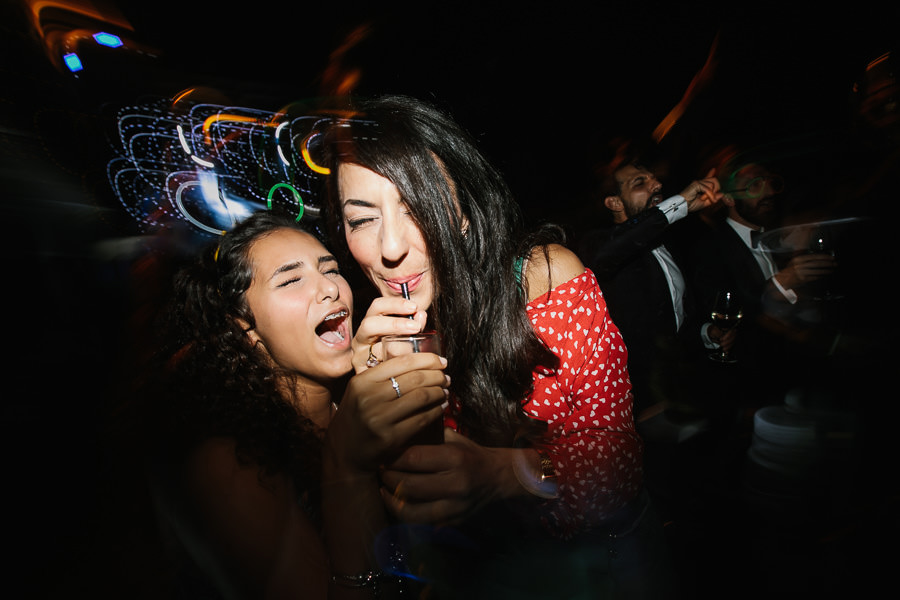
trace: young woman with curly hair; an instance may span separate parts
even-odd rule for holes
[[[247,218],[176,275],[171,299],[158,326],[159,343],[143,388],[151,478],[161,512],[195,563],[224,598],[358,598],[398,591],[394,578],[387,582],[376,546],[389,525],[379,492],[377,473],[380,464],[398,453],[409,438],[441,414],[447,382],[441,356],[424,353],[392,360],[352,378],[352,293],[332,253],[291,218],[264,211]]]

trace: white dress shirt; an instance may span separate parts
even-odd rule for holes
[[[683,303],[685,285],[683,275],[677,266],[670,252],[663,245],[659,245],[651,251],[655,258],[659,262],[667,281],[675,313],[676,331],[679,330],[685,319]],[[676,195],[661,202],[657,206],[663,213],[670,224],[687,216],[688,211],[686,199],[680,195]]]
[[[759,265],[766,279],[771,281],[783,296],[787,300],[792,304],[797,303],[797,295],[793,290],[784,288],[774,276],[779,271],[771,254],[768,250],[763,242],[760,242],[755,249],[752,244],[751,233],[752,229],[728,217],[726,221],[739,236],[751,252]],[[762,232],[763,228],[758,231]]]

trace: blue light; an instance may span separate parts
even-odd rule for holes
[[[99,32],[92,35],[97,43],[112,48],[116,48],[122,46],[123,44],[122,40],[116,35],[104,32]]]
[[[64,62],[71,72],[77,72],[83,69],[82,63],[79,57],[74,53],[70,53],[63,56]]]

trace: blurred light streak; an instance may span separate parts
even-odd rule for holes
[[[372,29],[372,25],[364,23],[358,26],[347,35],[342,44],[333,51],[329,58],[329,63],[324,70],[322,76],[322,95],[339,97],[352,94],[362,77],[360,69],[355,67],[349,67],[344,64],[347,55],[370,36]]]
[[[255,123],[259,124],[257,119],[253,117],[247,117],[238,115],[222,114],[216,114],[208,117],[203,124],[203,131],[207,144],[211,144],[210,133],[211,128],[220,121],[224,121],[242,123]]]
[[[276,129],[275,134],[276,147],[278,154],[284,165],[289,166],[290,164],[289,160],[285,155],[281,143],[281,134],[284,129],[289,125],[289,121],[282,121]]]
[[[224,235],[228,230],[210,226],[196,218],[192,214],[185,206],[185,191],[198,186],[209,210],[227,222],[230,228],[251,213],[241,203],[220,196],[218,185],[214,179],[201,177],[201,181],[187,181],[180,184],[176,190],[175,197],[175,202],[185,219],[201,230],[216,235]]]
[[[888,60],[890,56],[890,53],[885,53],[879,57],[869,62],[866,68],[867,71],[870,71],[875,68],[882,63]]]
[[[720,36],[718,32],[713,41],[705,63],[698,73],[693,78],[680,101],[663,119],[653,132],[652,137],[658,143],[664,138],[684,114],[697,94],[702,90],[704,86],[711,82],[716,68],[717,62],[716,55]]]
[[[173,106],[176,105],[183,100],[196,91],[197,88],[188,88],[177,95],[173,98],[172,102]]]
[[[267,207],[270,211],[272,207],[272,199],[276,190],[280,188],[286,188],[290,190],[298,204],[300,209],[296,221],[300,221],[304,213],[304,204],[300,193],[290,185],[286,183],[277,183],[271,187],[267,196]]]
[[[266,111],[243,107],[231,107],[186,99],[193,89],[179,94],[175,101],[166,99],[121,109],[117,116],[117,156],[107,164],[107,177],[115,194],[128,214],[146,231],[167,228],[183,222],[205,235],[219,235],[255,211],[279,209],[303,219],[317,219],[322,213],[317,200],[325,170],[312,160],[310,153],[321,127],[334,122],[331,114],[290,114],[286,111]]]
[[[188,144],[184,134],[183,127],[180,123],[176,126],[176,130],[178,134],[179,140],[184,151],[188,156],[192,155],[192,152]]]
[[[92,36],[98,44],[112,48],[122,47],[123,43],[120,37],[106,32],[98,32]]]
[[[319,134],[313,133],[308,136],[301,144],[301,154],[306,165],[315,172],[320,174],[327,175],[331,172],[329,168],[320,166],[318,165],[312,160],[309,149],[309,142]]]
[[[53,22],[58,22],[61,14],[70,14],[73,23],[79,19],[83,20],[87,19],[108,24],[133,32],[133,27],[116,7],[110,3],[102,0],[23,0],[30,9],[33,25],[38,33],[43,38],[50,26],[45,27],[45,23],[50,22],[51,18],[44,19],[44,15],[51,14]],[[60,11],[54,15],[54,10]]]
[[[190,158],[197,164],[209,168],[214,168],[215,164],[210,161],[205,160],[200,158],[195,155],[191,155]]]
[[[83,65],[80,59],[77,54],[73,53],[68,53],[63,56],[63,59],[67,67],[70,71],[74,73],[83,70]]]
[[[42,42],[46,56],[57,69],[68,68],[62,56],[78,52],[79,44],[91,40],[102,46],[110,48],[123,48],[136,55],[154,58],[159,54],[157,50],[133,40],[134,29],[114,3],[106,0],[56,0],[20,0],[30,15],[31,25]]]

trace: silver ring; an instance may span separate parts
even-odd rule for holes
[[[370,345],[368,357],[365,363],[367,367],[372,368],[378,365],[381,362],[373,355],[373,349],[374,343]]]
[[[394,377],[390,377],[391,384],[393,388],[397,395],[397,399],[401,397],[401,391],[399,385],[397,381]]]

